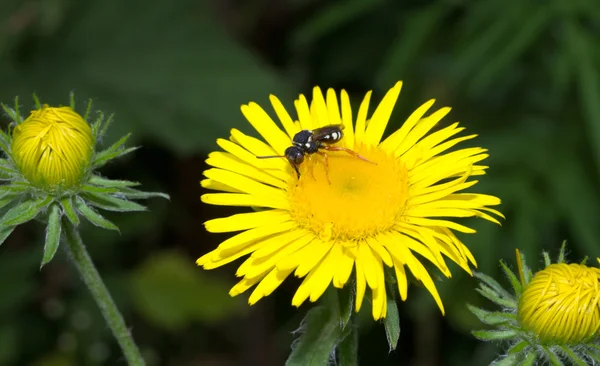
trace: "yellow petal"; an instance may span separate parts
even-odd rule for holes
[[[421,120],[406,136],[395,151],[395,157],[401,156],[413,146],[424,136],[446,115],[450,112],[451,108],[446,107],[440,109],[429,116]]]
[[[364,139],[366,125],[366,121],[369,107],[370,99],[373,91],[368,91],[365,96],[359,108],[355,130],[355,141],[363,141]]]
[[[322,127],[331,124],[329,121],[329,116],[326,105],[325,100],[320,88],[318,86],[313,88],[313,97],[311,105],[311,110],[314,110],[313,117],[313,121],[316,121],[316,127]]]
[[[364,273],[362,267],[361,261],[357,260],[355,262],[356,284],[356,295],[355,312],[359,312],[363,302],[366,289],[366,282]]]
[[[374,288],[372,288],[373,303],[372,304],[372,314],[374,319],[377,320],[385,316],[387,311],[387,300],[383,269],[382,263],[380,259],[377,259],[377,262],[379,270],[377,272],[377,286]]]
[[[272,197],[260,197],[247,194],[229,193],[209,193],[201,196],[201,201],[208,204],[218,205],[233,206],[263,207],[288,210],[289,208],[289,203],[287,199],[284,199]]]
[[[412,217],[407,216],[402,219],[408,223],[421,226],[431,227],[435,227],[437,226],[442,227],[446,227],[460,232],[467,233],[475,233],[476,231],[472,229],[467,227],[448,220],[426,219],[428,218]]]
[[[407,290],[408,284],[404,266],[403,264],[397,261],[394,263],[394,267],[400,295],[402,301],[406,301],[407,297]]]
[[[208,232],[217,233],[239,231],[255,228],[261,226],[276,224],[291,220],[289,212],[282,210],[268,210],[264,211],[238,214],[237,214],[224,218],[220,218],[209,220],[204,224]]]
[[[300,130],[294,123],[292,119],[287,111],[279,99],[275,95],[270,95],[269,97],[272,105],[281,123],[288,135],[291,140],[297,132],[298,133]]]
[[[379,241],[378,238],[367,238],[366,241],[377,256],[382,259],[385,264],[389,267],[393,267],[393,261],[392,263],[391,257],[388,252],[382,245]]]
[[[329,124],[340,124],[342,123],[340,115],[340,109],[338,103],[336,94],[334,89],[330,88],[327,90],[326,99],[327,109],[329,116]]]
[[[224,184],[213,180],[211,179],[203,179],[200,183],[202,187],[206,189],[215,190],[232,193],[241,193],[239,190],[235,189]]]
[[[270,256],[277,252],[284,250],[288,250],[277,245],[277,244],[273,243],[272,245],[266,245],[262,248],[254,253],[253,253],[252,257],[256,259],[262,259]],[[302,243],[304,244],[297,248],[299,249],[305,245],[309,244],[315,237],[313,233],[303,229],[298,228],[293,231],[298,232],[299,238],[294,244],[298,243],[298,244]],[[292,253],[296,250],[289,252],[290,255]]]
[[[225,170],[231,171],[240,174],[257,181],[276,187],[283,189],[287,189],[287,184],[285,181],[276,178],[262,169],[257,168],[238,159],[231,154],[223,152],[215,152],[210,153],[206,163],[211,166]]]
[[[230,290],[229,295],[233,297],[238,295],[246,291],[253,286],[262,279],[260,278],[255,278],[251,279],[243,279],[240,281]]]
[[[285,271],[281,271],[277,269],[273,269],[257,286],[250,296],[248,301],[250,305],[253,305],[262,298],[269,295],[288,277],[292,270]]]
[[[333,278],[333,285],[337,288],[342,288],[347,283],[350,276],[352,272],[353,267],[355,258],[350,251],[342,247],[342,253],[339,259]]]
[[[278,128],[274,121],[270,117],[258,104],[252,102],[247,105],[242,105],[241,110],[246,118],[257,131],[274,149],[278,155],[282,155],[287,147],[291,146],[291,139],[282,130]]]
[[[309,107],[305,96],[301,94],[298,99],[294,103],[298,115],[298,119],[300,123],[300,129],[312,130],[318,126],[316,121],[313,121]]]
[[[408,134],[420,120],[423,116],[431,107],[436,100],[432,99],[422,105],[414,111],[404,123],[400,129],[393,133],[383,141],[380,145],[380,147],[389,152],[393,152],[397,150],[400,145]]]
[[[228,140],[218,139],[217,144],[227,152],[230,153],[239,159],[247,163],[265,171],[269,174],[283,181],[287,181],[290,177],[289,164],[285,159],[263,159],[257,158],[257,156],[236,143]],[[260,154],[260,156],[274,154],[273,150],[270,153]],[[242,138],[242,140],[246,138]]]
[[[377,273],[378,269],[376,264],[377,262],[369,246],[366,242],[363,241],[359,243],[359,255],[355,261],[360,262],[368,284],[370,288],[374,288],[378,285],[377,278]]]
[[[341,96],[341,104],[342,122],[344,126],[344,133],[345,137],[343,141],[348,148],[353,149],[355,140],[353,122],[352,115],[352,111],[348,95],[346,91],[342,89]]]
[[[246,193],[258,196],[272,197],[276,199],[286,199],[287,195],[283,190],[258,182],[252,179],[233,172],[221,169],[212,168],[202,172],[206,177],[215,181],[220,182],[228,186]]]
[[[311,301],[315,301],[325,290],[331,281],[333,273],[334,262],[330,260],[331,258],[331,250],[306,277],[296,292],[292,300],[292,305],[298,307],[310,296]]]
[[[393,88],[388,91],[373,114],[365,132],[364,140],[367,144],[378,145],[384,133],[401,90],[402,81],[397,82]]]

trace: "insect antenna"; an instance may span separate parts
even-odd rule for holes
[[[270,156],[257,156],[255,157],[261,159],[276,158],[286,158],[286,156],[284,155],[274,155]]]

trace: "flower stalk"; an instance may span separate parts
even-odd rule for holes
[[[71,259],[74,263],[100,309],[104,318],[118,342],[130,366],[144,366],[145,362],[140,352],[133,339],[129,330],[126,326],[123,318],[101,278],[87,251],[77,228],[67,220],[63,218],[63,225],[65,232],[66,249]]]

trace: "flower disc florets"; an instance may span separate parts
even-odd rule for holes
[[[51,107],[44,105],[41,109],[33,110],[28,118],[14,128],[11,150],[13,159],[22,175],[34,186],[47,190],[53,190],[57,189],[68,190],[80,184],[86,172],[89,168],[94,148],[94,138],[89,124],[77,113],[69,107]]]

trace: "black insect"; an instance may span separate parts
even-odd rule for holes
[[[323,154],[325,166],[329,165],[327,155],[320,150],[335,151],[344,151],[362,160],[371,162],[354,151],[347,148],[333,145],[341,140],[343,136],[343,125],[339,124],[336,125],[330,125],[312,130],[303,130],[295,134],[292,140],[292,146],[287,148],[282,156],[277,155],[273,156],[257,156],[257,158],[276,158],[283,157],[287,159],[295,170],[299,179],[300,173],[298,166],[304,161],[306,155],[317,153]]]

